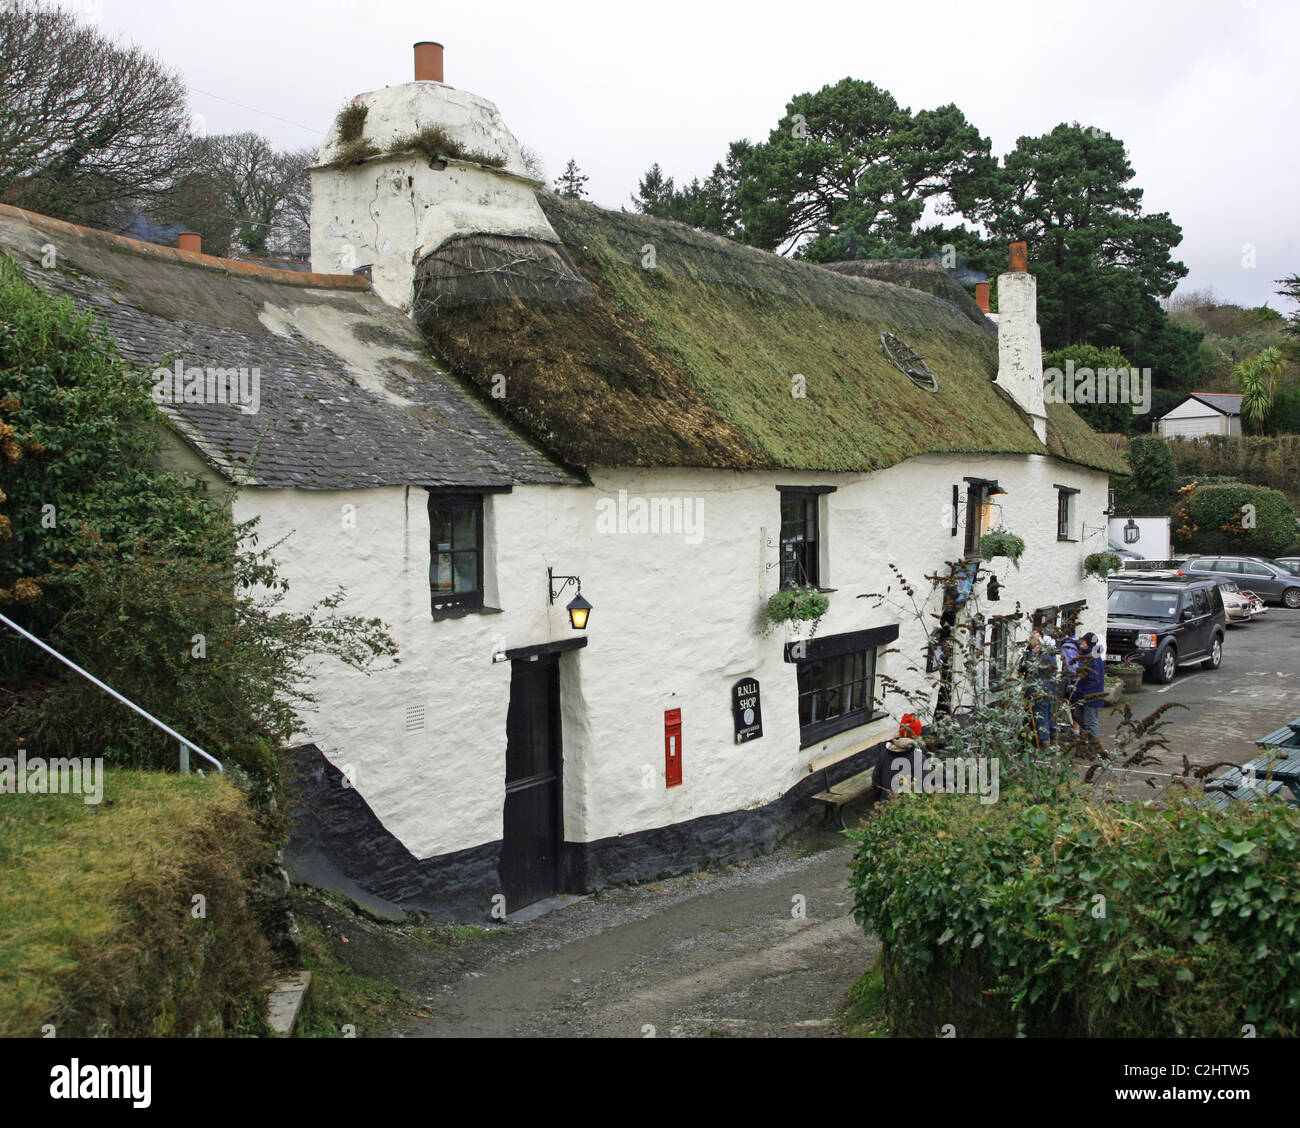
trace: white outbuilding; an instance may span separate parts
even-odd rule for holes
[[[1193,393],[1157,421],[1158,433],[1163,437],[1197,438],[1210,435],[1241,435],[1241,394],[1211,393]]]

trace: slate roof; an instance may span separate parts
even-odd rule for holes
[[[1047,404],[1047,442],[1039,442],[1029,418],[994,383],[998,365],[997,330],[974,306],[911,287],[917,280],[943,287],[912,266],[895,268],[911,279],[906,287],[867,277],[854,267],[833,270],[760,251],[672,221],[608,210],[538,191],[537,198],[563,245],[565,262],[556,263],[554,246],[466,236],[477,269],[458,277],[451,243],[422,260],[416,276],[429,283],[417,302],[417,319],[433,347],[453,371],[487,391],[495,374],[505,374],[510,390],[501,407],[570,465],[692,467],[858,472],[882,469],[923,453],[1045,454],[1119,475],[1128,473],[1125,463],[1065,404]],[[923,390],[892,364],[880,345],[883,332],[895,334],[924,358],[938,380],[938,391]]]
[[[1187,398],[1196,400],[1227,416],[1233,416],[1241,414],[1242,394],[1193,393]]]
[[[148,371],[181,358],[186,366],[259,369],[260,410],[247,414],[232,404],[163,403],[160,407],[176,429],[220,472],[242,483],[272,488],[349,489],[391,485],[498,486],[520,483],[578,483],[577,479],[439,367],[411,321],[376,297],[363,278],[284,271],[157,246],[79,227],[0,205],[0,253],[9,253],[31,281],[100,315],[127,360]],[[54,246],[56,268],[42,269],[42,247]]]

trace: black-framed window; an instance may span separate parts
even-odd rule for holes
[[[869,722],[874,716],[875,649],[869,649],[803,662],[798,665],[798,702],[801,742],[806,745],[834,734]]]
[[[446,612],[483,608],[483,500],[480,494],[446,494],[430,493],[428,501],[430,528],[430,560],[429,575],[432,610],[435,616]]]
[[[821,581],[819,566],[820,534],[819,519],[820,500],[823,493],[830,492],[828,488],[800,488],[780,487],[781,524],[780,539],[780,575],[782,588],[801,586],[820,587]]]
[[[1060,630],[1062,638],[1078,635],[1083,611],[1086,609],[1086,601],[1079,601],[1074,603],[1061,605],[1059,609],[1059,618]]]
[[[898,624],[785,644],[785,661],[796,664],[801,747],[806,747],[839,732],[865,724],[884,715],[875,707],[874,696],[877,650],[897,640],[899,633]]]
[[[1046,632],[1055,638],[1057,634],[1057,618],[1060,608],[1055,605],[1039,608],[1033,611],[1031,617],[1031,628]]]
[[[983,526],[988,509],[990,484],[987,480],[967,479],[966,510],[964,552],[967,557],[978,555],[980,538],[985,531]]]
[[[1055,487],[1058,493],[1057,520],[1057,540],[1062,541],[1071,541],[1077,539],[1072,536],[1074,517],[1074,499],[1080,490],[1059,485]]]
[[[987,653],[987,677],[989,690],[993,692],[1001,691],[1011,663],[1014,628],[1010,621],[1003,619],[993,619],[989,625],[989,639]]]

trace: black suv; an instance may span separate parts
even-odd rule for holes
[[[1172,681],[1178,666],[1198,661],[1211,670],[1220,665],[1225,634],[1225,610],[1217,581],[1192,577],[1174,576],[1166,578],[1140,579],[1113,584],[1109,590],[1106,647],[1106,661],[1126,660],[1147,667],[1152,679],[1163,684]]]

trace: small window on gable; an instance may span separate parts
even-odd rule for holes
[[[428,503],[430,526],[430,561],[429,574],[432,610],[435,616],[483,607],[483,496],[476,494],[430,494]]]

